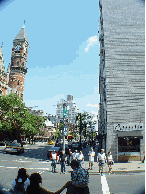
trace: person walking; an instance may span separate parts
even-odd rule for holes
[[[77,161],[79,162],[79,166],[82,167],[82,163],[84,163],[84,154],[83,156],[82,152],[81,150],[77,156]]]
[[[12,188],[12,190],[9,190],[13,192],[11,193],[23,193],[21,194],[25,193],[25,192],[27,188],[30,183],[29,176],[27,173],[26,169],[24,168],[20,168],[22,169],[19,169],[17,177],[14,181],[13,179]]]
[[[71,150],[72,149],[69,149],[68,159],[68,163],[69,167],[73,158],[72,154],[73,154]]]
[[[93,150],[93,148],[91,148],[91,152],[90,150],[88,154],[89,156],[89,169],[93,170],[93,167],[92,169],[94,161],[95,153]],[[91,169],[90,167],[91,164]]]
[[[60,175],[61,173],[65,174],[66,170],[65,172],[65,163],[66,155],[64,151],[62,150],[61,154],[60,155],[60,160],[61,170]]]
[[[114,162],[113,163],[113,158],[111,152],[108,152],[107,161],[107,162],[109,169],[109,173],[112,173],[111,169],[112,170],[111,164],[112,166]]]
[[[49,191],[39,186],[41,185],[38,184],[42,183],[42,178],[40,174],[38,173],[33,173],[32,175],[31,173],[30,180],[30,185],[27,187],[26,194],[59,194],[66,188],[70,187],[72,183],[71,181],[68,181],[62,188],[55,192]]]
[[[103,172],[103,168],[105,165],[106,157],[104,151],[104,149],[102,149],[101,149],[99,154],[98,152],[97,161],[97,162],[99,166],[99,174],[101,171],[101,176]]]
[[[77,160],[77,156],[78,154],[77,150],[75,150],[72,156],[73,156],[73,160]]]
[[[52,154],[51,152],[50,159],[52,162],[51,164],[52,168],[52,172],[56,172],[56,168],[57,158],[57,153],[55,151],[54,149]]]

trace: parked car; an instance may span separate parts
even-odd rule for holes
[[[24,153],[24,149],[23,144],[17,143],[9,143],[9,146],[8,144],[4,150],[4,152],[9,153]]]
[[[23,146],[24,145],[28,144],[28,142],[26,141],[22,141]]]
[[[72,143],[71,147],[72,151],[77,150],[79,150],[80,147],[79,142],[72,142]]]
[[[83,140],[81,140],[81,144],[83,148],[86,148],[86,142]]]
[[[5,147],[6,146],[5,142],[0,142],[0,145],[1,147]]]
[[[48,140],[47,144],[50,145],[52,145],[56,142],[51,141],[53,140]]]
[[[54,149],[57,154],[57,163],[59,163],[59,156],[61,152],[61,147],[50,147],[50,148],[47,152],[47,156],[50,160],[51,152],[52,154]]]

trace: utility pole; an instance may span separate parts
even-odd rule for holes
[[[82,120],[81,113],[79,114],[80,116],[80,149],[82,149],[81,141],[81,137],[82,127]]]
[[[65,126],[65,123],[64,120],[66,120],[64,119],[66,115],[67,116],[67,109],[66,109],[66,105],[65,102],[63,102],[63,130],[62,131],[63,131],[63,150],[65,152],[65,135],[67,135],[67,130]],[[65,129],[66,129],[66,130]]]
[[[65,103],[63,103],[63,150],[65,153],[65,138],[64,129],[65,125],[64,124],[64,120],[65,114],[64,116]]]

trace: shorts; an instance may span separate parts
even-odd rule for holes
[[[93,161],[89,161],[89,163],[93,164]]]
[[[113,161],[108,161],[107,165],[108,164],[109,165],[113,165]]]
[[[99,166],[105,166],[105,160],[100,160],[99,162]]]

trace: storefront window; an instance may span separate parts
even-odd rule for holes
[[[140,152],[140,138],[138,137],[118,137],[118,152]]]

